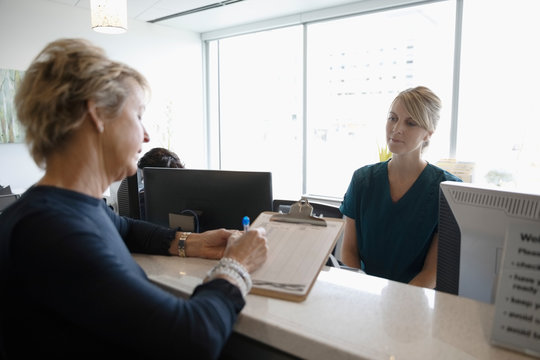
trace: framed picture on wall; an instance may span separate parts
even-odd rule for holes
[[[0,69],[0,144],[7,143],[19,143],[23,142],[24,138],[23,128],[17,118],[14,103],[15,92],[23,77],[24,71],[5,69]]]

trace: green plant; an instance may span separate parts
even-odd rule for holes
[[[389,151],[387,146],[382,147],[378,145],[377,144],[378,149],[379,161],[382,162],[386,161],[392,157],[392,153]]]
[[[494,184],[497,186],[502,186],[503,184],[512,182],[514,180],[512,174],[506,171],[502,170],[490,170],[485,176],[486,180],[490,183]]]

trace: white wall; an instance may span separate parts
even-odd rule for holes
[[[176,152],[189,167],[205,167],[205,156],[203,115],[202,64],[202,47],[199,34],[128,19],[128,32],[120,35],[107,35],[94,32],[90,27],[90,14],[88,10],[49,1],[37,0],[0,0],[0,68],[20,70],[26,70],[32,60],[47,43],[61,37],[78,37],[85,38],[104,48],[111,58],[127,63],[143,73],[150,82],[152,89],[152,97],[143,120],[152,140],[143,148],[143,152],[155,146],[169,147]],[[10,184],[14,189],[24,189],[30,186],[41,177],[43,172],[34,164],[24,144],[0,144],[0,185]],[[170,137],[165,135],[170,128]]]

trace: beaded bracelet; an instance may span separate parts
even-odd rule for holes
[[[225,275],[231,277],[237,284],[244,298],[249,292],[251,290],[252,284],[251,278],[245,267],[235,260],[231,258],[222,258],[218,264],[213,268],[209,271],[207,276],[209,280],[215,279],[219,275]]]
[[[233,284],[237,285],[243,297],[247,296],[248,290],[246,284],[243,280],[241,276],[234,270],[230,268],[221,266],[216,266],[210,273],[208,277],[209,280],[212,280],[218,277],[218,275],[225,275],[233,280]]]
[[[231,267],[236,271],[237,271],[242,278],[246,284],[248,291],[250,290],[252,286],[252,282],[250,274],[244,266],[233,258],[227,258],[229,257],[225,258],[222,258],[219,262],[223,264]]]

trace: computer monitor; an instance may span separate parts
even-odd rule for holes
[[[272,181],[270,172],[257,172],[171,168],[152,168],[148,167],[143,169],[144,179],[146,220],[155,223],[173,228],[177,226],[171,220],[170,214],[175,217],[184,216],[192,219],[193,229],[180,226],[186,231],[203,231],[220,228],[235,229],[242,230],[242,220],[243,216],[249,216],[252,222],[262,211],[272,211]]]
[[[506,232],[509,224],[532,224],[540,229],[540,194],[531,194],[492,188],[470,184],[446,181],[440,184],[438,261],[436,289],[488,303],[494,303]]]

